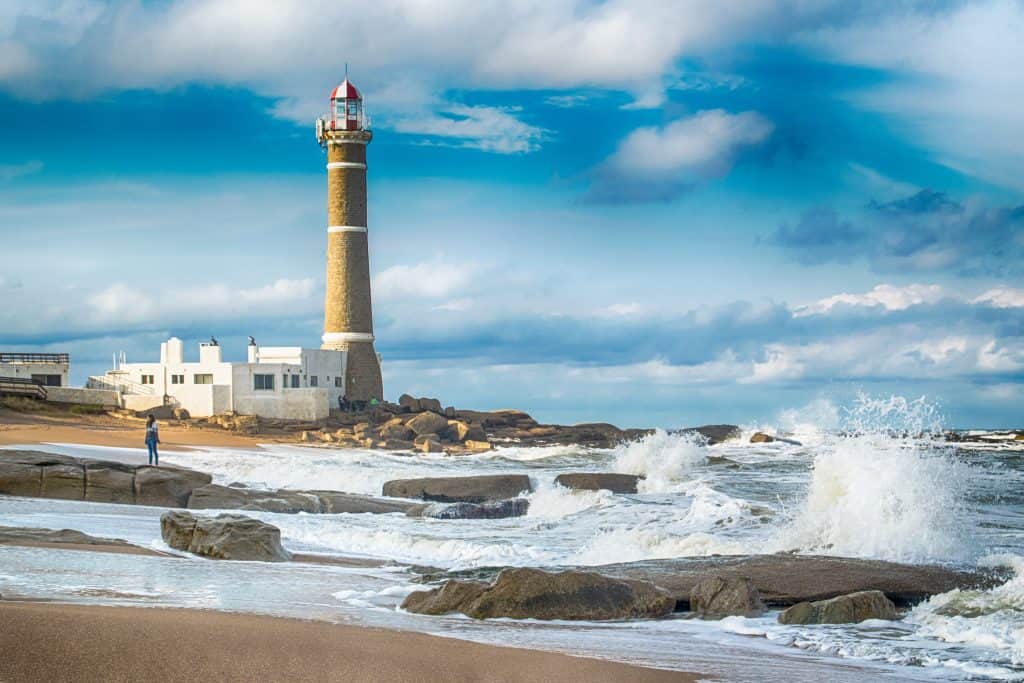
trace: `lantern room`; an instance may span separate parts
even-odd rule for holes
[[[366,129],[364,117],[362,98],[355,86],[347,78],[335,88],[330,97],[330,111],[328,125],[331,130],[345,130],[354,131]]]

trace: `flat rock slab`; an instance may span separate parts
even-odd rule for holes
[[[58,530],[42,528],[8,527],[0,527],[0,545],[9,545],[31,547],[56,548],[72,550],[86,550],[159,556],[168,556],[167,554],[131,544],[121,539],[95,537],[75,530],[65,529]]]
[[[168,507],[186,507],[191,493],[196,488],[209,484],[213,480],[209,474],[181,468],[140,466],[136,469],[134,480],[135,501],[137,504]]]
[[[531,568],[510,568],[502,571],[490,585],[479,582],[450,581],[431,591],[409,594],[401,608],[417,613],[440,614],[457,611],[476,619],[499,618],[552,620],[601,620],[662,617],[672,612],[677,603],[669,593],[647,582],[609,578],[593,572],[570,570],[555,573]]]
[[[655,560],[598,566],[589,569],[608,576],[649,581],[673,594],[682,607],[689,609],[690,592],[701,580],[711,576],[718,576],[724,579],[749,577],[766,605],[787,606],[803,602],[814,602],[861,591],[879,590],[897,605],[906,606],[915,604],[931,596],[957,588],[993,586],[1001,582],[1005,577],[930,565],[913,565],[864,559],[786,554],[725,556]]]
[[[478,476],[411,479],[389,481],[383,485],[383,496],[418,499],[436,502],[457,502],[480,503],[514,498],[523,492],[531,492],[532,488],[529,477],[525,475],[484,475]]]
[[[555,482],[560,485],[573,490],[607,490],[613,493],[628,494],[633,494],[637,493],[640,477],[632,474],[610,473],[565,473],[557,476]]]

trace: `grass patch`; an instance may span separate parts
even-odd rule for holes
[[[17,412],[26,413],[51,413],[56,412],[55,407],[47,402],[22,396],[0,396],[0,406]]]
[[[74,404],[69,409],[70,413],[78,415],[101,415],[106,413],[108,409],[101,405],[87,404]]]

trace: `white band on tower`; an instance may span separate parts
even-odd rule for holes
[[[356,342],[372,342],[376,339],[372,333],[342,332],[328,332],[323,334],[322,339],[323,343]]]
[[[346,136],[347,137],[329,137],[326,143],[330,145],[335,144],[355,144],[368,145],[368,140],[359,138]]]
[[[359,162],[329,162],[326,166],[328,170],[345,168],[366,169],[367,167],[365,163]]]
[[[367,233],[367,227],[363,226],[336,225],[338,226],[328,226],[328,233],[358,232]]]

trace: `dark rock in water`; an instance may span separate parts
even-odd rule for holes
[[[858,623],[870,619],[895,620],[899,618],[895,605],[880,590],[858,592],[822,601],[798,603],[782,612],[778,618],[779,623],[800,625],[817,624],[839,624]]]
[[[725,578],[749,577],[767,605],[784,606],[827,599],[859,591],[880,590],[897,605],[903,606],[915,604],[931,596],[957,588],[991,587],[1005,580],[1005,575],[961,571],[939,566],[902,564],[877,560],[789,554],[781,553],[770,555],[720,556],[643,561],[599,566],[589,569],[608,576],[648,581],[669,591],[682,606],[688,606],[691,592],[700,581],[710,576]]]
[[[525,475],[485,475],[481,476],[429,478],[387,481],[383,487],[383,495],[388,497],[411,498],[439,502],[462,502],[479,503],[514,498],[524,491],[528,492],[532,490],[529,477]]]
[[[100,502],[130,504],[134,503],[134,479],[135,467],[131,465],[109,461],[101,461],[85,460],[84,464],[85,468],[85,500],[92,502]]]
[[[742,431],[737,425],[704,425],[703,426],[687,428],[680,431],[684,433],[695,433],[700,435],[706,439],[708,445],[714,445],[730,439],[739,439],[742,435]]]
[[[481,503],[435,503],[427,506],[421,510],[407,512],[407,515],[441,519],[493,519],[524,516],[527,512],[529,507],[529,501],[524,498],[515,498],[506,500]]]
[[[718,575],[702,580],[692,588],[690,595],[690,610],[702,619],[718,619],[729,616],[757,617],[764,613],[765,607],[753,582],[748,577],[737,577],[723,578]]]
[[[476,599],[490,586],[485,582],[450,580],[439,588],[427,591],[417,591],[407,596],[401,605],[402,609],[416,614],[441,615],[459,611],[462,605],[468,604]]]
[[[557,476],[555,482],[560,485],[575,490],[606,490],[616,493],[637,494],[637,488],[640,477],[636,475],[615,473],[565,473]]]
[[[212,477],[208,474],[191,470],[169,467],[154,467],[144,466],[136,469],[134,481],[135,500],[137,504],[168,507],[187,507],[190,495],[194,489],[210,484]]]
[[[242,515],[224,514],[214,517],[202,517],[179,511],[165,513],[161,518],[161,533],[166,543],[174,548],[213,559],[232,560],[267,561],[277,562],[291,560],[290,554],[280,545],[280,529],[271,525]]]
[[[534,619],[597,620],[662,617],[673,611],[675,600],[666,592],[647,582],[612,579],[595,573],[571,570],[555,573],[529,568],[504,569],[490,587],[473,600],[460,606],[460,611],[468,616],[479,619],[494,618]]]
[[[757,432],[752,435],[750,439],[750,443],[770,443],[776,440],[773,436],[766,434],[762,432]]]

